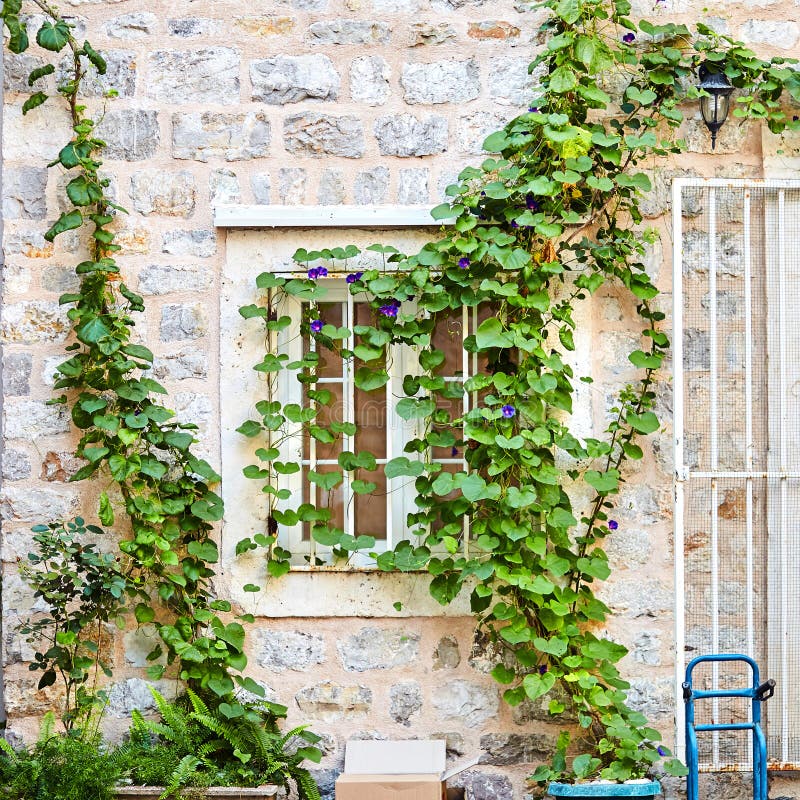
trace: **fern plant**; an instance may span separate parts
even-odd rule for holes
[[[303,725],[282,734],[278,722],[286,716],[286,707],[264,701],[253,703],[221,703],[213,708],[190,689],[185,696],[172,703],[151,687],[159,713],[159,721],[148,720],[134,711],[129,742],[117,750],[116,761],[135,784],[164,786],[161,800],[179,797],[198,788],[214,785],[252,787],[268,784],[276,784],[295,789],[301,800],[320,800],[319,791],[309,771],[302,765],[306,759],[317,763],[322,755],[315,745],[320,739]]]
[[[14,750],[7,740],[0,738],[0,796],[5,800],[93,800],[112,800],[120,773],[118,763],[103,747],[97,735],[79,735],[77,731],[55,734],[55,716],[49,711],[43,718],[38,739],[32,747]]]

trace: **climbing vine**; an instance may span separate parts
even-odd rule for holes
[[[264,273],[257,280],[263,301],[240,309],[243,317],[263,323],[270,348],[255,369],[266,376],[267,396],[255,405],[260,417],[245,421],[238,430],[259,445],[245,475],[262,483],[269,507],[265,532],[240,541],[239,552],[266,548],[270,576],[286,573],[294,556],[278,535],[302,525],[314,541],[345,562],[362,550],[383,570],[428,570],[432,595],[444,605],[466,590],[480,630],[501,654],[492,672],[510,705],[549,699],[549,714],[566,725],[551,763],[538,768],[532,778],[540,783],[563,777],[624,780],[645,775],[667,752],[644,716],[628,707],[627,684],[616,666],[627,650],[602,634],[610,610],[593,591],[612,571],[602,544],[618,525],[610,516],[628,464],[644,457],[639,439],[658,430],[654,384],[668,348],[655,288],[643,265],[646,240],[639,203],[652,186],[641,165],[685,149],[676,135],[684,119],[680,103],[699,97],[693,85],[699,64],[725,73],[736,90],[735,117],[763,120],[775,134],[799,125],[783,108],[787,96],[800,101],[800,78],[787,59],[764,61],[739,42],[705,27],[631,21],[628,0],[546,0],[545,47],[529,67],[540,83],[530,108],[485,140],[486,161],[464,170],[432,215],[450,223],[417,253],[404,255],[386,244],[370,247],[385,259],[379,268],[350,265],[361,254],[355,246],[295,254],[295,276]],[[579,436],[573,423],[576,381],[592,380],[575,374],[569,358],[583,304],[604,285],[622,288],[634,303],[642,344],[628,356],[639,377],[619,393],[602,438]],[[385,397],[392,353],[401,346],[412,349],[418,363],[403,377],[396,415],[419,424],[420,434],[406,443],[404,453],[380,467],[374,452],[343,449],[357,432],[359,422],[334,418],[335,395],[319,380],[327,363],[343,358],[359,391]],[[347,532],[333,513],[333,497],[345,482],[354,496],[380,493],[375,477],[382,471],[391,492],[413,481],[416,507],[394,549],[379,553],[370,531]],[[444,351],[433,342],[461,308],[486,310],[462,346],[482,366],[474,375],[447,378]],[[338,465],[306,472],[322,502],[300,502],[286,487],[285,476],[300,472],[299,458],[286,458],[287,449],[338,443]],[[331,279],[344,279],[350,295],[371,308],[371,321],[348,327],[326,317]],[[303,357],[292,359],[275,344],[290,339],[297,321],[283,312],[288,297],[302,304]],[[443,448],[463,457],[464,467],[449,472],[434,455]],[[279,382],[288,380],[293,403],[280,403]],[[668,758],[665,771],[681,775],[682,764]],[[572,499],[588,491],[593,499],[577,508]],[[467,412],[451,409],[470,396]]]
[[[79,291],[62,295],[59,302],[68,307],[75,340],[66,347],[70,355],[59,367],[55,388],[66,391],[51,402],[69,406],[72,420],[81,433],[75,454],[86,462],[70,480],[98,479],[100,487],[98,517],[103,526],[117,525],[126,593],[133,599],[136,621],[156,625],[161,641],[147,657],[154,663],[147,673],[156,679],[165,671],[158,659],[165,652],[168,664],[177,663],[180,678],[206,693],[229,699],[220,706],[234,717],[243,711],[229,696],[237,683],[262,697],[264,689],[241,673],[245,666],[243,616],[233,620],[219,616],[232,610],[230,601],[215,598],[211,582],[219,555],[211,530],[224,513],[222,499],[211,489],[221,478],[210,465],[192,453],[196,425],[178,421],[174,412],[163,404],[166,388],[148,376],[154,358],[151,350],[134,340],[135,315],[144,311],[144,300],[124,283],[115,257],[121,247],[115,243],[114,220],[125,210],[109,198],[109,179],[101,174],[103,142],[96,134],[96,124],[81,101],[81,86],[91,71],[104,76],[106,60],[88,41],[78,42],[72,24],[45,0],[30,0],[29,7],[44,16],[34,39],[40,48],[51,54],[66,53],[58,71],[52,62],[31,71],[27,83],[36,89],[49,75],[57,75],[57,92],[67,103],[71,118],[71,135],[49,167],[67,174],[66,197],[69,206],[44,235],[49,242],[69,230],[89,231],[88,257],[75,266],[81,281]],[[1,11],[11,53],[21,54],[31,46],[21,0],[3,0]],[[50,99],[45,91],[37,90],[24,102],[23,113],[29,113]],[[55,669],[47,664],[40,685],[45,686],[55,682]],[[163,611],[151,602],[154,595],[160,599]]]

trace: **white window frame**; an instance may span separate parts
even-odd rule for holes
[[[221,429],[222,493],[226,501],[226,518],[222,523],[220,584],[243,609],[258,616],[281,617],[348,617],[471,616],[468,589],[448,606],[441,606],[429,595],[427,578],[415,573],[382,572],[369,565],[344,568],[295,566],[290,573],[274,581],[266,577],[263,553],[249,553],[237,558],[235,551],[236,541],[255,532],[251,520],[260,510],[242,502],[241,493],[249,480],[241,477],[243,450],[249,445],[234,428],[244,420],[238,412],[226,414],[226,402],[235,397],[239,406],[242,394],[251,392],[250,360],[243,362],[239,350],[243,336],[243,323],[237,307],[253,302],[255,276],[264,270],[263,263],[252,263],[267,254],[258,243],[262,234],[289,232],[293,229],[338,229],[335,242],[347,241],[349,231],[439,228],[452,220],[433,220],[428,206],[327,206],[306,207],[225,205],[214,208],[214,225],[229,231],[222,277],[220,319],[220,361],[237,365],[235,371],[220,370],[220,397],[223,408]],[[243,586],[255,577],[267,591],[254,594],[243,592]]]

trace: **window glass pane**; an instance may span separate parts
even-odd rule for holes
[[[378,486],[371,494],[356,494],[353,501],[355,514],[355,535],[371,535],[380,540],[386,540],[386,524],[387,520],[386,509],[387,498],[386,491],[386,481],[382,468],[373,472],[358,470],[357,477],[362,480],[374,483]],[[403,537],[396,535],[400,532],[395,532],[395,540]]]

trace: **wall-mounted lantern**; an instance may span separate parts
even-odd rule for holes
[[[703,119],[711,133],[711,139],[712,149],[715,149],[717,134],[727,118],[730,104],[730,98],[733,88],[724,72],[711,70],[703,63],[698,70],[700,82],[697,88],[702,90],[706,93],[700,97],[700,106]]]

